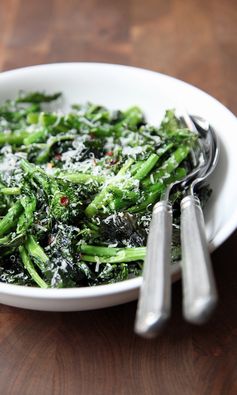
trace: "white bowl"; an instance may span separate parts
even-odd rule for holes
[[[236,152],[237,142],[237,122],[235,116],[219,102],[204,92],[188,84],[165,75],[142,69],[125,66],[107,64],[87,63],[64,63],[35,66],[5,72],[0,74],[0,101],[10,98],[14,98],[20,90],[29,91],[44,90],[50,93],[62,91],[65,99],[64,108],[69,109],[71,103],[81,103],[89,101],[105,105],[112,109],[124,109],[131,105],[138,105],[143,109],[149,122],[158,125],[166,109],[170,108],[183,107],[190,113],[202,116],[208,120],[214,126],[220,139],[221,147],[220,159],[216,170],[210,181],[213,192],[205,213],[207,235],[212,250],[219,246],[236,229],[237,219],[237,185],[236,180],[237,158]],[[141,282],[141,278],[136,278],[118,283],[87,288],[51,289],[44,289],[6,284],[0,283],[0,302],[9,305],[37,310],[60,311],[71,311],[95,309],[123,303],[136,299]],[[172,267],[174,280],[179,274],[179,264]]]

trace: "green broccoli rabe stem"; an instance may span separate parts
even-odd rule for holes
[[[186,169],[182,168],[177,168],[174,173],[169,176],[169,177],[164,179],[160,179],[160,181],[155,184],[151,184],[146,190],[146,194],[144,195],[144,199],[138,204],[135,206],[128,208],[128,212],[132,213],[136,213],[141,212],[145,210],[158,201],[163,192],[165,191],[168,185],[178,180],[180,180],[184,178],[186,174]]]
[[[8,210],[7,214],[0,220],[0,237],[4,236],[7,233],[11,230],[16,227],[19,217],[23,210],[23,207],[19,199],[18,201],[14,203],[12,207]]]
[[[170,143],[163,146],[157,150],[157,153],[154,153],[150,155],[148,159],[144,162],[142,164],[135,174],[133,176],[135,179],[142,180],[148,175],[155,166],[160,158],[173,147],[173,143]]]
[[[35,262],[37,265],[41,270],[43,273],[47,268],[47,266],[49,262],[49,258],[48,257],[45,253],[43,249],[37,242],[34,237],[35,236],[30,235],[27,239],[25,245],[26,248],[29,254],[35,261]]]
[[[157,172],[154,177],[154,181],[156,182],[158,180],[162,177],[164,177],[168,174],[172,173],[179,165],[188,155],[189,154],[192,147],[191,145],[180,145],[171,155],[163,165]]]
[[[38,286],[42,288],[48,288],[48,286],[46,283],[40,276],[35,269],[33,264],[24,246],[20,246],[19,249],[20,256],[22,260],[24,266],[26,270],[27,270],[31,277]]]
[[[174,143],[172,142],[168,143],[167,143],[163,145],[159,148],[158,147],[157,154],[160,158],[162,156],[169,151],[174,147]]]
[[[116,176],[116,180],[121,176],[125,175],[130,168],[134,162],[134,159],[133,158],[129,158],[123,165],[119,171]]]
[[[120,211],[120,210],[128,207],[137,202],[140,197],[140,193],[132,191],[128,191],[122,192],[120,189],[120,191],[123,195],[120,197],[114,197],[112,201],[109,204],[111,211]]]
[[[1,188],[0,186],[0,193],[1,193],[5,195],[19,195],[21,193],[21,189],[17,187],[5,187]]]
[[[148,193],[152,193],[157,191],[161,191],[162,193],[162,190],[172,183],[176,181],[181,180],[185,177],[187,173],[186,169],[182,168],[178,169],[176,169],[167,177],[161,177],[157,183],[151,184],[146,188],[146,190]]]
[[[149,193],[144,200],[137,205],[129,208],[128,209],[127,211],[130,213],[138,213],[144,211],[159,200],[160,197],[162,192],[165,190],[165,187],[161,185],[159,185],[161,189],[154,192]]]
[[[92,222],[86,222],[86,226],[87,226],[91,229],[97,232],[99,231],[99,226]]]
[[[39,120],[39,114],[34,112],[30,112],[30,114],[29,112],[26,119],[28,124],[32,125],[33,124],[37,124]]]
[[[128,159],[119,171],[116,176],[111,178],[110,182],[97,194],[93,200],[87,207],[85,210],[85,214],[89,217],[91,217],[97,214],[97,213],[102,207],[107,205],[113,198],[113,194],[110,192],[111,186],[116,185],[126,173],[134,162],[134,159]]]
[[[145,161],[143,160],[138,160],[140,161],[136,161],[132,166],[130,170],[131,175],[134,176],[143,165]]]
[[[153,175],[154,190],[156,189],[156,185],[155,184],[160,182],[162,180],[166,180],[164,179],[169,178],[170,175],[180,164],[188,155],[190,153],[191,147],[190,145],[182,145],[176,149],[171,155],[162,165]],[[142,185],[144,189],[151,183],[150,177],[142,182]]]
[[[95,216],[98,212],[101,209],[107,205],[113,198],[113,194],[109,192],[107,188],[104,188],[93,200],[87,207],[85,210],[85,213],[89,218]]]
[[[116,256],[118,252],[122,251],[125,249],[123,248],[107,247],[95,246],[87,244],[83,244],[79,245],[79,251],[84,254],[90,255],[103,256]]]
[[[121,248],[113,250],[113,248],[106,249],[105,247],[87,246],[84,245],[83,250],[94,254],[92,255],[84,254],[82,251],[82,260],[85,261],[99,263],[113,263],[132,262],[145,259],[146,251],[146,247],[126,248]],[[102,255],[103,252],[107,253],[109,255]],[[106,251],[100,249],[102,248]]]
[[[24,139],[28,137],[30,134],[29,132],[25,131],[15,131],[17,132],[7,133],[0,133],[0,146],[7,144],[13,145],[17,145],[18,146],[23,144]]]
[[[27,161],[23,159],[22,158],[20,165],[22,169],[25,173],[32,174],[36,171],[37,171],[37,169],[35,165],[33,165]]]
[[[53,178],[49,178],[47,174],[40,168],[34,165],[23,159],[22,159],[20,163],[20,165],[24,172],[28,174],[35,179],[36,182],[42,187],[44,191],[48,196],[52,194],[53,193],[58,191],[58,188],[56,182]]]
[[[20,165],[24,172],[29,174],[32,175],[36,172],[40,172],[41,170],[35,166],[36,165],[30,163],[26,160],[22,159],[20,163]]]
[[[120,186],[112,185],[109,188],[108,186],[108,191],[112,193],[114,197],[115,198],[119,198],[127,200],[132,200],[137,199],[140,197],[140,193],[138,190],[134,190],[134,183],[132,179],[129,179],[129,180]]]
[[[35,196],[31,195],[33,196],[23,196],[20,201],[22,206],[24,209],[23,213],[20,215],[17,226],[17,233],[20,234],[24,234],[33,223],[34,219],[34,213],[36,209],[36,200]]]
[[[82,184],[90,182],[96,182],[100,184],[102,184],[105,182],[106,178],[105,176],[95,175],[83,173],[60,173],[56,176],[58,177],[76,184]]]
[[[149,156],[149,157],[136,172],[133,177],[138,180],[141,180],[149,174],[152,169],[156,164],[159,158],[160,157],[156,154],[154,153]]]
[[[48,130],[46,129],[42,129],[44,130],[38,130],[29,134],[29,135],[25,137],[23,141],[24,145],[28,146],[34,143],[40,143],[45,142],[48,136]]]
[[[117,198],[115,197],[109,204],[110,211],[114,212],[117,211],[118,211],[127,206],[128,202],[128,201],[124,200],[125,199]],[[136,200],[129,200],[129,202],[130,205],[135,204]]]

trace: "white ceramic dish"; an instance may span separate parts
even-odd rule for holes
[[[24,68],[6,72],[0,74],[0,101],[10,98],[14,98],[20,90],[29,91],[44,90],[50,93],[60,91],[64,93],[64,108],[68,109],[71,103],[90,101],[107,106],[112,109],[122,109],[132,105],[139,105],[144,111],[149,122],[158,125],[166,108],[184,107],[190,114],[197,114],[209,120],[216,130],[221,142],[221,152],[218,166],[210,181],[213,190],[213,194],[208,204],[205,215],[206,223],[206,228],[211,250],[216,248],[235,230],[237,223],[237,185],[236,180],[237,158],[236,152],[237,140],[237,121],[234,115],[218,101],[202,91],[188,84],[168,76],[142,69],[117,65],[90,63],[62,63],[36,66]],[[0,302],[9,305],[37,310],[60,311],[71,311],[95,309],[123,303],[136,299],[141,282],[141,278],[137,278],[118,283],[88,288],[54,289],[44,289],[4,284],[0,282]],[[172,269],[174,281],[179,275],[179,265],[174,265]]]

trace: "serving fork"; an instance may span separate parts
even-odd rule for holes
[[[186,320],[193,323],[200,324],[206,321],[215,307],[217,300],[217,294],[205,232],[205,225],[200,202],[195,192],[197,186],[204,182],[211,173],[215,169],[219,155],[219,144],[213,128],[203,119],[196,116],[191,117],[187,114],[182,114],[179,119],[194,133],[198,133],[201,154],[196,167],[182,180],[177,181],[169,186],[159,202],[154,205],[147,245],[147,251],[143,273],[143,280],[139,297],[135,325],[135,332],[144,337],[153,337],[158,334],[170,316],[171,308],[171,264],[172,220],[172,206],[169,200],[169,195],[174,188],[180,188],[186,193],[181,202],[181,246],[182,254],[181,267],[183,290],[183,315]]]

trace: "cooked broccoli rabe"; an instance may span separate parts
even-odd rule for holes
[[[187,129],[182,127],[173,110],[168,110],[159,128],[148,124],[141,110],[135,106],[123,111],[111,111],[104,107],[89,103],[82,105],[75,104],[68,114],[58,110],[62,102],[60,93],[46,95],[40,92],[22,93],[14,100],[8,100],[0,106],[0,281],[23,285],[45,287],[73,287],[88,286],[119,281],[140,275],[146,252],[146,243],[151,217],[152,207],[171,182],[183,178],[193,166],[191,151],[197,147],[197,137]],[[181,196],[177,194],[171,197],[176,205],[174,220],[173,261],[180,258],[179,240],[178,203]]]

